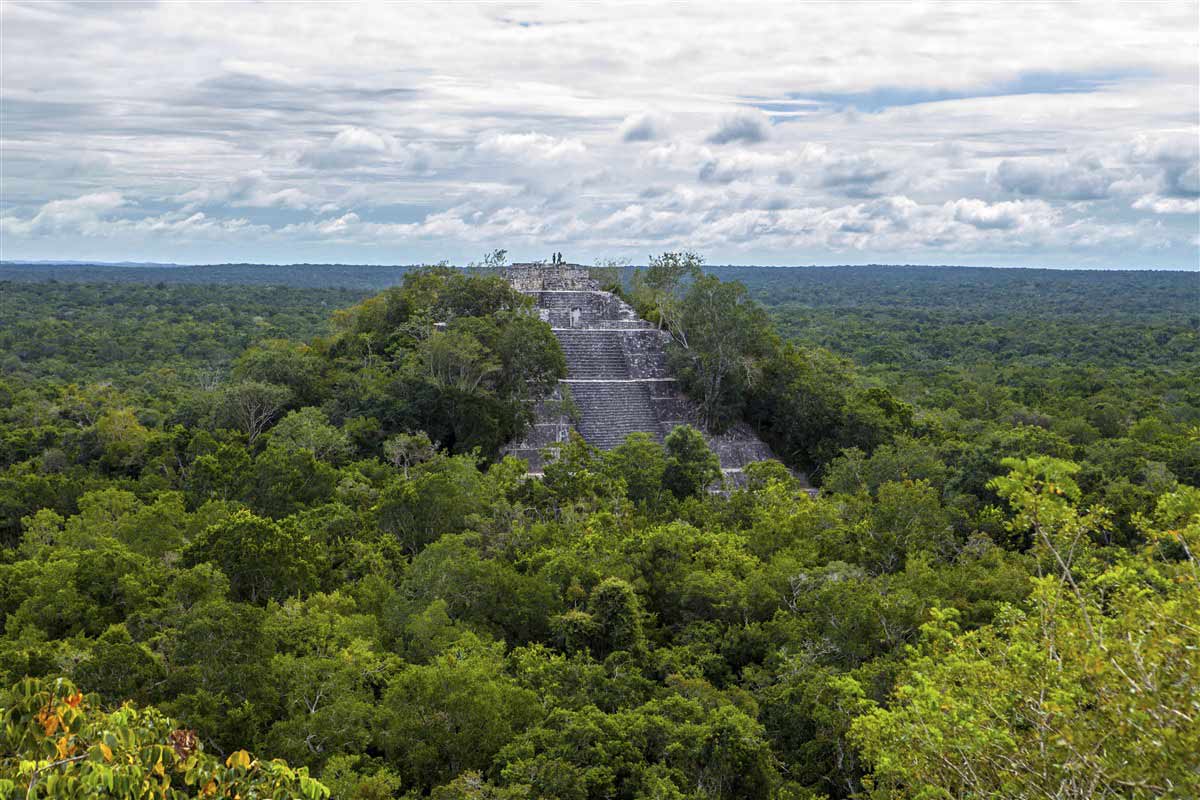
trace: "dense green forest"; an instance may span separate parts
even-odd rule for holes
[[[1196,273],[1073,273],[945,268],[707,269],[690,254],[663,254],[618,288],[671,334],[671,364],[714,428],[744,419],[821,491],[816,497],[781,464],[755,464],[743,488],[712,493],[713,458],[694,431],[680,427],[663,445],[641,436],[606,454],[574,439],[536,481],[498,449],[530,419],[531,405],[566,369],[552,333],[499,278],[445,268],[366,273],[387,268],[0,268],[0,623],[0,788],[38,796],[166,795],[499,798],[1190,797],[1200,795],[1200,563],[1200,316]]]

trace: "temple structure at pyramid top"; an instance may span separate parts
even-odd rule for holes
[[[517,291],[530,294],[546,291],[600,291],[600,286],[586,266],[574,264],[517,263],[503,269],[503,275]]]
[[[630,433],[644,432],[661,442],[676,425],[688,424],[700,429],[720,459],[722,469],[732,482],[739,482],[743,468],[750,462],[776,458],[744,422],[718,435],[703,429],[697,406],[685,397],[669,370],[665,351],[670,335],[638,317],[633,308],[615,294],[602,290],[586,266],[556,262],[552,264],[513,264],[502,272],[515,289],[532,297],[539,316],[551,326],[565,354],[569,372],[552,395],[539,403],[534,422],[522,440],[511,443],[505,451],[529,461],[531,473],[541,473],[543,448],[567,439],[572,428],[591,444],[606,450],[620,445]]]

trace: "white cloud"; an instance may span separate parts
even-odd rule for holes
[[[1141,134],[1135,138],[1131,148],[1131,159],[1136,163],[1149,164],[1157,167],[1161,193],[1171,197],[1184,198],[1200,198],[1200,137],[1195,129],[1185,131],[1171,131],[1154,134]]]
[[[822,164],[823,174],[820,181],[822,187],[853,197],[867,197],[883,194],[882,184],[893,175],[893,171],[870,154],[864,154],[829,159]]]
[[[584,261],[620,250],[636,259],[667,245],[706,249],[710,259],[790,263],[853,258],[894,261],[973,256],[1019,263],[1195,264],[1200,175],[1195,4],[1084,8],[1076,4],[879,6],[868,3],[747,7],[703,2],[688,7],[576,5],[522,8],[523,27],[493,6],[466,4],[363,5],[350,17],[330,4],[295,4],[283,18],[269,6],[55,4],[14,0],[4,5],[5,181],[0,226],[5,257],[94,257],[98,243],[110,242],[114,258],[135,257],[151,242],[222,260],[435,260],[478,255],[479,246],[561,250]]]
[[[17,236],[50,237],[76,235],[89,238],[167,237],[184,240],[205,239],[226,239],[231,235],[253,232],[260,235],[269,232],[269,227],[252,225],[246,218],[215,218],[198,211],[189,213],[171,211],[156,215],[118,217],[113,214],[121,209],[130,210],[131,205],[118,193],[101,193],[47,203],[31,220],[23,221],[11,216],[0,217],[0,232]]]
[[[387,133],[362,127],[352,126],[340,129],[331,139],[309,145],[298,154],[298,164],[318,170],[354,170],[363,171],[398,169],[406,172],[423,173],[443,165],[446,159],[432,147],[419,143],[406,143]]]
[[[769,135],[770,122],[761,112],[740,111],[722,119],[716,130],[709,135],[706,141],[712,144],[723,145],[734,143],[755,144],[765,141]]]
[[[714,158],[703,163],[699,170],[698,177],[701,182],[725,184],[748,178],[752,175],[750,166],[732,159],[724,159]]]
[[[1137,209],[1149,210],[1156,214],[1178,214],[1195,215],[1200,214],[1200,199],[1194,198],[1190,199],[1173,197],[1166,198],[1147,195],[1139,198],[1133,203],[1133,207]]]
[[[351,127],[340,130],[335,136],[330,144],[330,150],[337,152],[352,152],[383,153],[394,147],[394,143],[391,139],[373,131],[358,127]]]
[[[101,225],[102,217],[128,204],[123,195],[117,192],[110,191],[87,194],[76,198],[54,200],[47,203],[30,219],[23,221],[13,216],[6,216],[0,219],[3,226],[2,230],[12,235],[43,235],[64,231],[73,231],[88,235],[95,232]]]
[[[177,198],[184,204],[181,210],[191,211],[201,207],[216,205],[226,205],[237,208],[284,208],[298,210],[313,208],[321,204],[318,198],[295,186],[288,186],[270,178],[259,169],[219,185],[200,187],[184,193]]]
[[[189,214],[169,213],[137,219],[124,219],[115,222],[97,234],[112,237],[126,237],[137,235],[177,238],[188,240],[224,240],[231,236],[252,233],[259,237],[270,230],[265,226],[254,226],[246,218],[212,218],[199,211]]]
[[[555,161],[574,159],[584,155],[587,149],[582,141],[576,138],[562,138],[534,132],[524,133],[497,133],[489,136],[479,143],[478,149],[486,153],[495,154],[510,158]]]
[[[952,211],[955,220],[982,230],[1008,230],[1020,232],[1029,228],[1045,227],[1057,221],[1060,214],[1044,201],[1013,201],[992,203],[972,198],[963,198],[947,204],[947,208]]]
[[[663,123],[656,115],[643,113],[626,116],[617,132],[623,142],[633,142],[651,141],[659,138],[662,134]]]
[[[993,177],[998,185],[1005,191],[1017,194],[1040,197],[1054,197],[1078,201],[1097,200],[1107,197],[1116,179],[1116,175],[1104,166],[1100,159],[1095,157],[1084,157],[1073,161],[1038,158],[1006,159],[1000,162]]]

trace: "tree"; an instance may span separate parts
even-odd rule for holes
[[[672,693],[660,699],[607,714],[592,705],[576,710],[559,709],[518,737],[500,754],[502,783],[509,786],[530,785],[531,795],[586,800],[614,797],[704,797],[719,800],[771,798],[781,782],[761,725],[723,698],[710,704]]]
[[[702,434],[690,426],[682,425],[677,427],[665,438],[666,462],[663,473],[663,484],[679,499],[699,495],[722,476],[719,458],[708,446]]]
[[[60,393],[60,402],[64,417],[73,420],[81,427],[87,427],[95,424],[106,410],[122,407],[122,393],[109,383],[93,383],[82,386],[71,384],[63,388]]]
[[[113,469],[127,470],[140,466],[144,459],[148,448],[154,437],[153,433],[141,424],[132,408],[121,408],[104,411],[96,422],[95,430],[103,451],[105,463]]]
[[[852,494],[859,491],[876,492],[881,485],[889,481],[926,480],[939,491],[945,486],[949,469],[940,456],[934,443],[928,440],[920,440],[901,435],[891,442],[880,446],[869,456],[859,448],[848,448],[826,468],[821,490]]]
[[[410,477],[409,468],[429,460],[437,454],[437,447],[422,430],[415,433],[400,433],[386,440],[383,445],[383,452],[388,461],[397,468],[402,469],[405,480]]]
[[[327,416],[320,408],[307,407],[290,412],[271,429],[270,438],[271,443],[287,451],[307,450],[317,459],[336,464],[348,457],[351,449],[349,438],[342,430],[330,424]]]
[[[560,503],[559,510],[573,503],[589,504],[599,504],[623,495],[623,479],[605,469],[604,458],[599,450],[585,440],[575,430],[571,430],[568,441],[544,449],[543,486],[549,490]]]
[[[182,575],[186,585],[167,590],[169,625],[162,625],[164,635],[156,644],[162,650],[169,677],[167,699],[161,701],[162,709],[197,731],[199,737],[216,750],[226,755],[242,743],[258,739],[263,732],[265,720],[279,701],[270,667],[275,643],[264,634],[265,610],[257,606],[226,599],[229,583],[223,573],[208,564],[198,565]]]
[[[939,501],[937,494],[925,481],[889,482],[881,485],[865,526],[860,526],[857,536],[859,551],[857,561],[873,572],[893,572],[903,568],[907,555],[924,552],[943,557],[952,557],[956,543],[952,538],[949,518]]]
[[[465,331],[457,330],[448,330],[433,334],[421,344],[420,351],[421,363],[428,378],[441,388],[452,388],[469,395],[485,387],[484,382],[500,371],[501,365],[475,336]]]
[[[502,395],[529,404],[546,396],[568,372],[565,357],[551,327],[536,317],[518,313],[505,317],[494,346],[502,369],[498,389]]]
[[[129,615],[149,612],[164,587],[163,566],[133,552],[111,539],[99,537],[89,549],[76,550],[66,547],[51,548],[31,559],[0,566],[0,614],[4,615],[6,636],[13,638],[67,639],[80,636],[97,637]]]
[[[622,276],[630,265],[629,259],[611,258],[599,258],[594,261],[594,266],[588,269],[589,275],[598,282],[602,290],[607,291],[625,297],[625,289]]]
[[[106,704],[120,703],[132,699],[144,702],[152,698],[166,678],[166,666],[143,644],[134,642],[125,624],[120,623],[109,627],[94,643],[88,656],[72,667],[71,674],[74,680],[93,688]]]
[[[664,492],[664,477],[667,461],[663,446],[647,433],[637,432],[630,434],[622,444],[603,455],[605,471],[614,479],[621,479],[625,482],[626,495],[633,503],[653,508],[657,505]]]
[[[534,719],[538,706],[536,694],[519,686],[502,671],[503,643],[490,644],[473,637],[465,637],[427,665],[409,665],[392,680],[383,699],[385,723],[378,728],[378,738],[390,761],[396,765],[408,784],[427,790],[469,770],[488,769],[497,751]]]
[[[379,439],[403,431],[423,430],[450,453],[468,453],[477,447],[485,457],[494,456],[503,444],[519,434],[532,415],[533,404],[565,373],[565,360],[549,325],[529,312],[531,301],[498,275],[468,273],[445,266],[408,271],[402,283],[338,316],[339,333],[332,342],[317,349],[331,362],[328,369],[334,400],[326,406],[334,419],[371,418],[379,421]],[[378,440],[360,444],[361,453],[377,453]]]
[[[330,788],[333,797],[348,800],[392,800],[401,794],[403,781],[398,773],[382,764],[382,760],[359,755],[334,755],[325,765],[321,772],[322,782]]]
[[[745,399],[745,418],[766,441],[789,465],[816,472],[845,448],[863,443],[872,449],[882,437],[870,420],[853,420],[846,388],[854,379],[847,362],[820,348],[800,348],[791,343],[783,343],[771,350],[761,362],[757,388]]]
[[[379,638],[375,618],[357,612],[354,600],[337,592],[330,594],[315,594],[304,600],[292,598],[279,605],[270,605],[263,633],[272,638],[271,680],[285,709],[281,718],[273,723],[266,737],[272,751],[292,762],[318,767],[334,754],[362,754],[370,744],[376,691],[381,690],[395,658],[374,652],[371,645]]]
[[[312,405],[318,404],[324,389],[322,358],[310,346],[282,339],[270,339],[258,343],[246,349],[234,362],[233,375],[235,381],[242,382],[249,381],[284,386],[290,389],[294,398],[301,404]]]
[[[253,478],[253,463],[244,445],[236,442],[219,444],[214,452],[208,452],[198,455],[192,462],[185,473],[183,484],[190,506],[197,507],[209,500],[242,500],[246,495]]]
[[[1080,493],[1072,478],[1077,465],[1049,458],[1007,461],[1011,473],[995,481],[996,489],[1014,506],[1013,528],[1031,527],[1047,573],[1034,580],[1030,609],[1009,609],[996,623],[973,632],[961,631],[954,611],[939,612],[924,629],[923,645],[910,656],[889,708],[876,709],[853,724],[852,734],[873,768],[872,797],[946,796],[951,797],[1052,796],[1061,798],[1195,796],[1200,790],[1194,755],[1200,747],[1200,726],[1189,709],[1200,688],[1200,663],[1192,655],[1200,646],[1200,564],[1190,555],[1162,560],[1155,545],[1111,564],[1093,557],[1088,541],[1101,517],[1077,511],[1073,503]],[[1193,511],[1175,530],[1150,532],[1153,541],[1200,539],[1200,516]],[[1159,506],[1176,500],[1169,494]]]
[[[318,460],[311,450],[304,448],[289,450],[283,445],[272,441],[253,461],[253,481],[245,496],[246,501],[258,512],[274,518],[281,518],[301,509],[330,499],[339,476],[336,470],[327,463]]]
[[[483,551],[484,544],[479,534],[445,534],[415,556],[400,583],[397,594],[386,612],[394,627],[403,628],[403,635],[416,643],[432,634],[434,640],[453,634],[458,627],[485,632],[511,643],[542,639],[548,628],[548,618],[561,608],[553,588],[542,575],[522,573],[506,560],[488,557]],[[444,619],[435,602],[444,601]]]
[[[473,516],[485,511],[490,500],[484,475],[480,473],[476,460],[468,456],[439,456],[418,465],[412,470],[409,480],[392,485],[379,497],[378,514],[380,528],[398,539],[407,552],[414,554],[442,535],[465,530]]]
[[[595,625],[596,654],[602,657],[619,650],[638,652],[644,645],[640,604],[632,586],[628,582],[611,576],[603,581],[593,589],[589,598],[588,610]]]
[[[670,355],[685,390],[699,402],[704,426],[712,430],[722,430],[743,416],[746,395],[756,388],[761,370],[760,361],[776,340],[766,313],[750,298],[743,284],[723,282],[713,276],[703,275],[695,278],[673,312],[670,328],[674,345]]]
[[[267,429],[292,399],[293,395],[292,391],[284,386],[256,381],[244,381],[226,388],[221,395],[221,408],[227,421],[246,434],[251,445]]]
[[[689,252],[667,252],[659,256],[650,258],[647,268],[635,276],[635,287],[644,287],[644,293],[648,295],[648,305],[658,324],[660,331],[665,325],[670,329],[676,320],[678,295],[685,279],[699,277],[703,261],[699,255]]]
[[[774,750],[786,765],[792,778],[804,784],[831,791],[833,796],[852,797],[861,791],[861,766],[859,754],[849,738],[850,728],[855,719],[873,708],[856,673],[847,674],[816,664],[806,654],[790,655],[780,669],[758,672],[769,683],[759,688],[755,695],[760,705],[760,720],[770,734]]]
[[[289,526],[284,526],[243,509],[237,512],[229,519],[208,528],[201,537],[184,551],[184,563],[188,565],[210,562],[218,566],[229,579],[233,597],[244,602],[263,604],[269,599],[282,599],[316,589],[317,574],[316,569],[317,549],[308,537]]]
[[[239,749],[223,761],[206,754],[194,731],[184,729],[152,707],[140,709],[128,703],[110,712],[103,711],[97,698],[80,693],[70,681],[27,679],[0,693],[0,792],[6,796],[69,798],[111,797],[179,800],[199,796],[226,797],[289,797],[320,800],[329,796],[328,789],[308,775],[307,769],[292,769],[284,761],[262,761]]]

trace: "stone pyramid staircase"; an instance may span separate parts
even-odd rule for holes
[[[584,439],[601,449],[608,450],[622,444],[630,433],[645,431],[661,442],[665,434],[656,414],[649,389],[643,381],[633,380],[567,380],[572,396],[579,411],[577,429]]]
[[[616,380],[629,378],[629,367],[622,344],[620,331],[604,329],[553,329],[566,358],[569,379],[605,379]]]
[[[505,452],[526,459],[531,473],[540,474],[543,465],[541,450],[566,439],[573,428],[592,445],[605,450],[621,445],[630,433],[644,432],[661,442],[676,425],[688,423],[702,429],[695,405],[683,395],[669,371],[666,356],[667,334],[637,316],[631,307],[615,295],[601,290],[582,267],[564,266],[520,265],[520,269],[508,269],[508,277],[515,287],[533,297],[539,316],[551,325],[567,360],[568,374],[554,394],[538,405],[535,422],[520,441],[510,443]],[[775,457],[744,423],[718,436],[705,432],[706,438],[721,460],[723,470],[736,484],[746,463]],[[569,394],[578,413],[571,417],[562,401]]]

